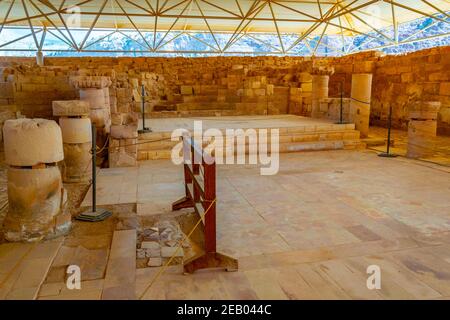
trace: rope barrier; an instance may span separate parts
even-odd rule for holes
[[[139,142],[131,144],[124,145],[116,147],[108,147],[108,149],[114,148],[115,149],[119,149],[125,147],[133,146],[138,145],[143,145],[143,144],[159,142],[164,141],[172,141],[172,138],[161,138],[163,139],[154,140]]]
[[[351,100],[353,100],[360,103],[365,104],[370,106],[372,104],[369,102],[367,102],[359,100],[355,98],[351,97]]]
[[[193,233],[204,219],[206,215],[210,210],[214,204],[217,200],[217,198],[212,201],[208,208],[200,218],[191,230],[188,235],[184,235],[183,239],[180,241],[175,252],[153,278],[142,294],[140,295],[139,300],[142,300],[145,295],[146,295],[148,291],[154,284],[163,274],[164,272],[176,256],[187,239],[188,240],[189,240]]]
[[[107,148],[110,138],[110,136],[108,135],[104,145],[98,152],[97,150],[97,155],[98,155],[104,151],[106,149],[108,149],[108,146]]]

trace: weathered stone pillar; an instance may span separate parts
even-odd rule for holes
[[[90,106],[90,117],[97,130],[97,139],[96,143],[98,147],[102,148],[106,145],[111,126],[111,114],[109,92],[109,88],[112,83],[110,77],[102,76],[76,76],[69,79],[74,87],[80,90],[80,100],[83,101],[88,102]],[[107,152],[104,152],[98,155],[98,159],[106,158]]]
[[[57,163],[64,159],[63,147],[61,130],[56,122],[42,119],[20,119],[6,121],[4,127],[5,161],[9,166],[7,176],[9,209],[4,221],[5,238],[9,241],[38,241],[54,237],[68,232],[71,225],[71,217],[65,210],[67,195],[63,187],[61,176]]]
[[[91,177],[91,171],[92,167],[91,154],[92,136],[91,121],[88,117],[90,112],[89,102],[73,100],[74,101],[53,101],[53,116],[60,117],[59,122],[62,132],[64,147],[64,154],[65,156],[63,170],[63,181],[69,183],[87,182]]]
[[[316,118],[320,118],[322,114],[320,110],[320,103],[322,99],[328,98],[329,89],[328,85],[329,85],[329,75],[318,75],[312,75],[312,108],[311,117]]]
[[[351,99],[350,112],[351,121],[355,122],[356,130],[359,130],[362,138],[368,137],[369,131],[370,114],[371,104],[372,78],[372,74],[353,74],[352,81]]]
[[[138,138],[137,125],[132,124],[130,125],[119,125],[111,127],[111,132],[109,148],[109,153],[110,167],[128,167],[137,166],[138,150],[137,141],[138,143]]]
[[[407,157],[412,158],[423,158],[431,155],[434,153],[435,143],[435,138],[437,134],[437,118],[439,110],[441,106],[441,102],[415,102],[410,105],[409,110],[408,140],[407,153]]]

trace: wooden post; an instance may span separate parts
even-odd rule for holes
[[[231,257],[221,254],[216,251],[216,166],[215,159],[208,155],[205,156],[201,147],[197,146],[191,138],[183,135],[184,167],[185,185],[186,195],[171,206],[174,211],[184,208],[194,208],[196,212],[203,221],[204,225],[204,252],[184,262],[184,272],[191,273],[199,269],[210,268],[224,268],[228,271],[236,271],[238,268],[238,261]],[[195,163],[195,159],[201,159],[201,163]],[[203,190],[201,185],[200,180],[203,180]],[[200,165],[203,169],[203,175],[200,169]],[[195,205],[200,203],[201,206]]]
[[[204,164],[205,176],[204,182],[205,194],[205,198],[204,209],[206,210],[210,208],[209,212],[205,215],[205,251],[209,253],[210,252],[216,252],[216,204],[214,201],[216,197],[216,167],[215,163],[208,165]]]

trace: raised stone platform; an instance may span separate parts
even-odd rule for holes
[[[279,129],[280,139],[280,153],[285,153],[305,151],[352,149],[362,146],[359,132],[355,130],[355,124],[336,124],[330,120],[309,118],[291,115],[277,115],[275,116],[236,116],[168,118],[146,119],[146,126],[152,129],[152,133],[141,134],[139,138],[138,155],[139,160],[169,159],[171,155],[171,150],[178,142],[170,140],[173,131],[180,128],[186,129],[193,133],[194,121],[202,121],[203,130],[214,128],[224,132],[228,129],[254,129],[258,131],[262,129]]]

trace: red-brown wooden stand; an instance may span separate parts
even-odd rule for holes
[[[184,262],[184,271],[187,273],[192,273],[197,270],[208,268],[224,268],[228,271],[237,271],[238,267],[238,261],[232,257],[216,252],[216,167],[215,159],[208,155],[204,155],[202,149],[196,145],[191,137],[183,136],[184,169],[185,187],[186,196],[172,204],[172,209],[175,211],[185,208],[194,208],[196,212],[202,220],[204,227],[204,238],[205,244],[204,253],[198,255]]]

